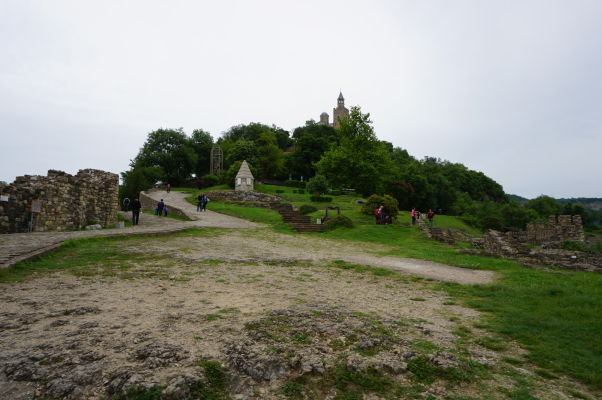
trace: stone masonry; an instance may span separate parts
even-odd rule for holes
[[[559,243],[566,240],[577,241],[584,241],[584,232],[581,217],[580,215],[560,215],[558,216],[549,216],[547,223],[531,223],[527,225],[527,234],[526,241],[532,243],[538,244],[547,243]]]
[[[93,169],[85,169],[80,171],[74,176],[58,170],[49,170],[47,176],[33,176],[27,175],[19,177],[10,185],[0,185],[0,193],[3,197],[8,195],[8,201],[0,201],[0,233],[28,232],[31,217],[30,208],[32,199],[42,201],[41,213],[35,215],[34,231],[60,231],[77,230],[91,223],[98,223],[104,227],[115,224],[117,219],[119,182],[117,174]]]

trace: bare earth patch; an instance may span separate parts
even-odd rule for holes
[[[141,262],[131,269],[115,269],[113,276],[94,275],[95,266],[91,264],[89,276],[80,277],[61,271],[21,283],[0,285],[0,398],[13,399],[53,398],[76,399],[132,398],[134,391],[160,391],[163,399],[211,398],[268,399],[301,398],[432,398],[507,398],[525,386],[542,398],[565,398],[570,389],[587,393],[580,385],[562,377],[544,383],[523,360],[523,351],[512,343],[500,343],[478,328],[479,312],[454,304],[443,291],[436,290],[436,282],[416,276],[350,264],[376,259],[368,249],[321,241],[301,242],[292,237],[259,230],[254,233],[219,232],[205,237],[185,236],[152,238],[142,244],[125,241],[122,247],[135,258],[138,253],[160,253],[171,258]],[[225,373],[225,389],[221,390],[219,376],[207,360],[217,361]],[[370,244],[370,251],[386,251],[386,247],[376,249]]]

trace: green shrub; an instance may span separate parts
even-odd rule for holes
[[[299,208],[299,213],[303,215],[306,215],[314,212],[318,210],[317,208],[311,205],[301,205]]]
[[[374,210],[378,208],[382,205],[386,207],[392,217],[396,217],[399,213],[398,202],[396,199],[391,196],[387,195],[382,196],[374,194],[369,197],[364,205],[363,205],[361,210],[364,214],[374,216]]]
[[[335,217],[329,218],[324,222],[325,230],[332,230],[334,229],[343,227],[344,228],[353,228],[354,225],[352,220],[349,218],[345,216],[341,215]]]
[[[279,193],[283,193],[286,191],[279,189],[278,190],[277,188],[276,193],[281,194]]]
[[[307,182],[306,188],[309,193],[319,195],[323,194],[328,192],[328,182],[326,178],[322,175],[316,175]]]
[[[311,197],[310,195],[310,200],[314,202],[332,202],[332,197],[323,196],[317,195],[312,195]]]
[[[331,190],[329,193],[330,195],[335,196],[340,196],[344,193],[340,190]]]
[[[218,185],[220,183],[220,179],[217,175],[209,174],[202,177],[203,185],[205,187],[209,187]]]
[[[305,194],[305,190],[303,189],[298,189],[297,193],[298,192],[300,194]]]

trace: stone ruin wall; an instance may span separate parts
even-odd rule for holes
[[[546,223],[536,223],[528,224],[526,231],[508,232],[504,233],[493,230],[488,230],[483,237],[473,239],[473,245],[478,248],[482,248],[492,254],[519,260],[528,264],[547,265],[568,269],[598,272],[602,273],[602,254],[566,250],[555,248],[565,240],[584,241],[584,232],[580,216],[561,215],[557,217],[551,215]],[[529,249],[525,243],[542,244],[542,248]]]
[[[49,170],[47,176],[33,176],[27,175],[19,177],[10,185],[0,185],[0,194],[9,196],[9,202],[0,201],[0,233],[28,232],[29,223],[31,215],[30,210],[31,200],[42,200],[42,208],[35,223],[34,231],[58,231],[77,230],[91,223],[98,223],[104,227],[115,224],[117,219],[119,184],[118,175],[100,170],[90,169],[85,169],[80,171],[74,176],[61,171]]]
[[[585,237],[581,217],[580,215],[562,215],[558,216],[549,216],[547,222],[543,223],[530,223],[527,225],[526,240],[520,240],[536,244],[549,243],[559,243],[566,240],[577,241],[584,241]]]

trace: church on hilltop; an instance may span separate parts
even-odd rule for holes
[[[337,107],[333,109],[333,121],[331,124],[329,121],[329,117],[328,113],[324,112],[320,115],[319,124],[331,125],[335,128],[340,128],[340,120],[347,119],[349,116],[349,110],[345,107],[344,102],[344,98],[341,91],[337,100]]]

